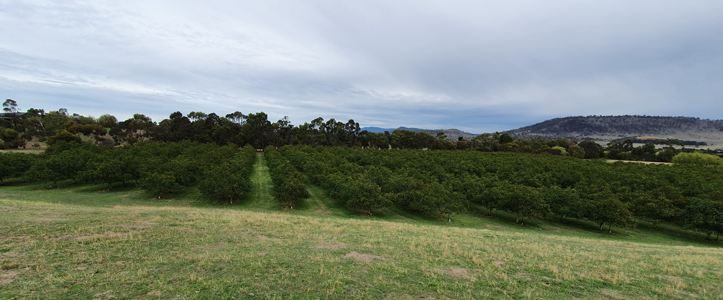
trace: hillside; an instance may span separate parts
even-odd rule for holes
[[[476,134],[465,132],[458,129],[430,129],[410,128],[406,127],[392,128],[366,127],[361,130],[366,130],[370,132],[382,133],[385,131],[389,131],[390,133],[397,129],[408,130],[416,132],[424,131],[434,136],[436,136],[438,132],[444,132],[448,139],[446,140],[457,141],[460,136],[468,140],[475,138]]]
[[[576,140],[592,140],[602,143],[617,139],[639,137],[665,139],[669,138],[690,141],[705,142],[709,148],[723,148],[723,120],[711,120],[688,117],[674,117],[624,115],[626,116],[582,116],[557,118],[506,132],[514,137],[526,139],[540,138],[549,139],[564,138]]]
[[[109,192],[104,185],[76,185],[68,181],[51,190],[43,183],[22,183],[14,181],[0,188],[0,212],[7,213],[0,220],[0,299],[79,299],[495,299],[649,299],[719,298],[723,290],[720,282],[723,250],[712,242],[701,241],[702,235],[667,227],[663,230],[651,228],[642,222],[636,229],[613,228],[612,234],[598,231],[596,224],[568,219],[561,221],[541,219],[525,221],[524,226],[515,224],[513,216],[474,207],[444,222],[393,207],[377,210],[372,218],[345,208],[314,184],[306,186],[312,195],[293,210],[282,209],[269,193],[272,182],[263,158],[254,165],[251,190],[245,199],[233,205],[216,205],[204,198],[195,187],[161,200],[135,187],[117,187]]]

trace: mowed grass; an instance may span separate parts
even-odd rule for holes
[[[194,187],[174,195],[172,199],[157,199],[156,195],[131,187],[114,186],[111,192],[103,185],[76,185],[63,181],[61,188],[49,190],[46,184],[22,184],[12,181],[0,188],[0,298],[53,299],[129,298],[164,299],[473,299],[487,298],[504,299],[650,299],[723,298],[723,251],[718,244],[699,240],[700,236],[672,228],[656,230],[642,226],[637,229],[614,229],[613,234],[600,233],[594,224],[573,220],[556,221],[526,220],[525,226],[516,225],[510,216],[472,206],[466,214],[454,216],[450,223],[395,207],[375,211],[373,217],[344,208],[315,185],[307,186],[312,195],[293,210],[284,209],[270,194],[272,186],[265,163],[261,155],[252,177],[252,189],[247,198],[234,205],[221,204],[205,198]]]

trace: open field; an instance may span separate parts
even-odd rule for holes
[[[284,211],[270,195],[271,181],[261,155],[254,168],[251,193],[237,205],[217,205],[206,199],[193,187],[162,200],[138,188],[117,186],[109,192],[104,184],[73,186],[69,180],[56,189],[46,189],[47,184],[21,184],[11,181],[0,189],[0,298],[55,299],[113,298],[180,299],[454,299],[500,298],[505,299],[628,299],[723,298],[723,251],[717,243],[701,241],[701,235],[674,229],[653,230],[643,224],[634,230],[613,228],[613,234],[600,233],[594,224],[570,219],[560,222],[542,220],[526,221],[525,226],[515,225],[513,217],[505,214],[486,215],[486,211],[471,207],[466,214],[453,216],[453,223],[443,222],[394,207],[377,210],[371,219],[362,213],[348,210],[327,196],[320,187],[308,185],[312,197],[300,203],[298,209]]]
[[[46,150],[34,150],[28,149],[26,150],[0,150],[0,153],[11,153],[9,152],[18,153],[35,154],[39,154],[44,152]]]
[[[622,160],[620,160],[606,159],[607,162],[612,163],[619,162],[638,163],[646,164],[665,165],[672,165],[672,163],[666,162],[659,162],[641,161]]]

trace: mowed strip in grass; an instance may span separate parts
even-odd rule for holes
[[[275,200],[272,194],[273,184],[269,174],[268,168],[265,162],[263,153],[257,153],[257,160],[253,167],[253,171],[250,178],[251,182],[251,188],[244,200],[237,206],[243,209],[281,211],[281,204]]]

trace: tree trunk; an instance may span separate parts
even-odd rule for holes
[[[603,230],[603,226],[604,222],[605,221],[601,222],[599,227],[599,231],[602,231]]]
[[[519,215],[516,219],[516,223],[519,223]]]
[[[560,216],[560,220],[558,221],[562,222],[563,221],[563,217],[565,216],[561,215]]]
[[[109,182],[108,184],[109,190],[112,190],[112,184]]]
[[[607,229],[609,229],[609,233],[611,233],[611,224],[609,224],[609,228]]]
[[[233,204],[233,196],[231,196],[230,199],[230,204]]]

